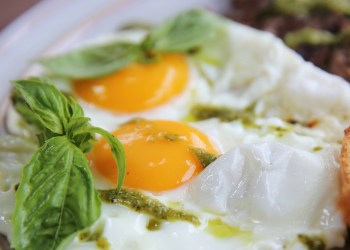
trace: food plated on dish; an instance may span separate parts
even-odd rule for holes
[[[14,249],[211,249],[327,249],[344,246],[346,237],[347,189],[340,189],[339,170],[340,154],[343,131],[350,123],[350,87],[346,81],[327,73],[304,61],[274,36],[236,23],[202,10],[189,10],[148,29],[134,27],[90,41],[68,52],[38,59],[42,72],[26,79],[15,81],[7,121],[8,134],[0,142],[3,153],[0,164],[1,182],[6,184],[0,194],[0,209],[0,231],[7,235]]]

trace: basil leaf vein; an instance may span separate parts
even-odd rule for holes
[[[63,134],[69,118],[69,110],[68,103],[66,99],[61,92],[60,92],[52,85],[48,84],[44,84],[36,80],[20,80],[15,82],[16,88],[22,96],[25,96],[25,101],[33,112],[33,116],[39,121],[41,122],[43,126],[50,130],[54,133],[59,134]],[[41,86],[38,89],[38,83]]]
[[[37,249],[48,250],[55,249],[68,237],[73,233],[91,225],[100,215],[100,201],[93,185],[92,178],[85,155],[64,136],[58,136],[50,139],[37,151],[28,164],[24,167],[22,179],[16,194],[16,202],[24,205],[22,206],[16,206],[13,218],[13,227],[14,233],[12,242],[12,246],[17,250],[26,249],[26,250]]]
[[[125,160],[123,147],[117,139],[102,129],[94,127],[89,123],[90,119],[84,116],[83,109],[72,99],[68,99],[51,84],[38,80],[33,79],[14,82],[19,94],[18,98],[26,106],[25,112],[26,116],[33,115],[39,124],[38,129],[42,130],[39,137],[40,147],[27,165],[23,169],[22,177],[16,195],[16,200],[13,218],[13,237],[12,246],[18,250],[34,250],[38,249],[47,250],[62,249],[78,231],[92,224],[100,216],[101,203],[94,187],[92,177],[85,154],[92,148],[96,133],[102,134],[109,142],[114,156],[118,164],[118,189],[121,188],[125,173]]]

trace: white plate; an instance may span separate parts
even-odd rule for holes
[[[1,79],[0,96],[0,134],[4,132],[4,126],[1,125],[4,120],[5,113],[8,101],[8,94],[11,86],[10,81],[21,78],[25,70],[34,59],[53,50],[63,50],[74,45],[82,40],[88,39],[101,34],[113,31],[120,25],[127,22],[142,22],[153,23],[158,22],[183,10],[197,7],[204,8],[217,12],[223,12],[227,7],[230,1],[224,0],[140,0],[76,0],[72,1],[68,0],[47,0],[40,2],[17,19],[0,34],[0,75]]]

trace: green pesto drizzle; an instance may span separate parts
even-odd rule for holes
[[[190,146],[190,150],[192,154],[194,154],[204,168],[206,167],[218,158],[218,156],[214,154],[212,154],[208,152],[201,148],[191,147]]]
[[[269,130],[274,133],[276,133],[274,134],[278,137],[283,137],[286,133],[291,132],[291,129],[287,127],[275,126],[269,126]]]
[[[162,135],[164,139],[168,141],[172,141],[183,140],[183,137],[177,134],[165,133],[167,134]]]
[[[250,126],[256,126],[253,121],[255,117],[253,113],[253,106],[248,108],[244,110],[235,110],[231,108],[227,107],[220,106],[206,105],[196,105],[191,108],[188,118],[189,120],[196,121],[204,120],[212,118],[217,118],[223,122],[228,122],[237,120],[241,120],[245,125]]]
[[[324,241],[325,240],[321,238],[323,237],[317,236],[312,236],[301,234],[298,236],[299,241],[303,244],[310,250],[324,250],[326,249],[326,245]]]
[[[161,140],[165,140],[171,142],[182,140],[184,139],[184,137],[180,135],[171,133],[164,132],[160,132],[160,133],[149,135],[146,140],[148,141],[146,142],[153,142]]]
[[[300,45],[336,45],[340,44],[345,43],[350,40],[350,29],[348,28],[339,33],[335,34],[331,33],[327,31],[315,29],[313,28],[308,27],[295,31],[288,32],[284,37],[284,41],[289,47],[294,48]]]
[[[174,133],[162,132],[158,132],[160,133],[150,135],[147,137],[147,141],[149,142],[153,142],[159,140],[164,140],[172,142],[173,141],[183,140],[185,138],[182,136]],[[142,118],[134,118],[122,124],[121,126],[123,126],[131,124],[138,124],[146,120]]]
[[[170,208],[160,202],[145,195],[135,190],[129,189],[123,189],[119,192],[115,189],[108,190],[99,190],[100,197],[105,203],[119,204],[129,208],[137,212],[146,214],[151,216],[158,220],[177,221],[185,221],[191,223],[196,226],[200,224],[199,220],[196,216],[186,212]]]
[[[324,148],[320,146],[317,146],[313,148],[312,151],[316,152],[321,150]]]
[[[296,0],[292,1],[288,0],[273,0],[273,6],[274,10],[278,13],[291,15],[298,16],[303,16],[307,15],[311,12],[318,9],[322,9],[338,13],[349,15],[350,13],[350,5],[349,1],[345,0]]]
[[[337,36],[327,31],[314,29],[314,28],[307,27],[296,31],[290,32],[288,32],[284,37],[284,41],[289,47],[294,48],[301,44],[318,45],[329,45],[336,44],[339,40]]]
[[[230,225],[218,218],[211,220],[208,221],[208,224],[205,230],[210,234],[218,238],[222,238],[237,237],[241,238],[241,239],[246,241],[250,241],[252,237],[252,233],[251,232],[242,230],[236,227],[234,227]]]
[[[151,218],[148,222],[147,226],[145,227],[150,231],[156,231],[160,229],[162,222],[161,220],[153,218]]]
[[[108,250],[110,249],[110,245],[108,241],[105,237],[102,236],[103,232],[103,224],[101,224],[93,231],[88,230],[90,229],[85,230],[78,234],[78,237],[79,241],[84,242],[95,242],[96,245],[99,250]]]

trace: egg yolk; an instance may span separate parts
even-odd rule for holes
[[[127,187],[152,191],[161,191],[175,188],[187,181],[204,169],[197,157],[193,154],[192,147],[200,148],[212,154],[217,154],[216,150],[207,137],[207,136],[198,130],[183,123],[173,121],[157,120],[150,121],[146,120],[139,120],[125,125],[112,133],[121,141],[124,147],[126,156],[126,174],[124,184]],[[117,182],[117,175],[116,164],[112,156],[108,143],[103,138],[95,144],[93,151],[88,155],[91,161],[93,166],[100,174],[116,184]]]
[[[189,76],[189,70],[185,55],[172,53],[174,54],[164,54],[158,61],[147,64],[134,63],[118,71],[106,76],[94,79],[80,80],[75,81],[73,85],[74,90],[77,95],[88,103],[92,103],[99,107],[107,109],[111,111],[129,113],[142,111],[159,106],[169,101],[184,91],[187,85]]]

